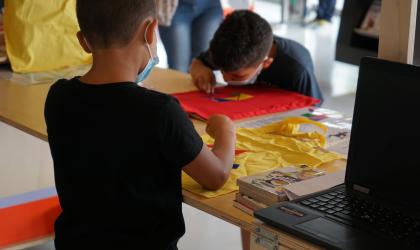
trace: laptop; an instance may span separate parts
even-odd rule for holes
[[[420,249],[420,123],[418,117],[420,113],[420,67],[392,62],[374,58],[363,58],[360,67],[353,120],[345,179],[345,184],[289,202],[280,203],[254,212],[255,217],[270,225],[330,249]]]

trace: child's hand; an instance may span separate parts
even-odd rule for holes
[[[190,72],[194,85],[200,90],[205,92],[206,93],[210,94],[214,93],[215,79],[215,77],[212,70],[201,62],[200,60],[194,59],[191,65]]]
[[[224,115],[214,115],[209,118],[206,129],[207,133],[215,139],[211,151],[205,144],[203,147],[199,155],[191,162],[183,168],[184,172],[205,188],[212,190],[216,190],[222,187],[229,178],[232,169],[235,152],[236,135],[235,131],[235,127],[231,119]]]
[[[207,124],[206,131],[212,138],[216,138],[221,135],[226,135],[226,133],[235,135],[235,126],[231,119],[228,117],[224,115],[212,115],[208,120]]]

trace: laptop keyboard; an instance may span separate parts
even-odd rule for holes
[[[404,242],[409,245],[416,246],[420,243],[420,220],[403,214],[399,211],[382,206],[377,202],[359,198],[352,193],[348,193],[344,190],[334,190],[334,191],[297,202],[302,205],[319,211],[325,213],[327,217],[340,221],[353,226],[360,227],[367,226],[384,236],[389,237]]]

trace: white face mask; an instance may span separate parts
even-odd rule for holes
[[[144,36],[149,54],[150,57],[148,62],[146,66],[143,70],[142,72],[138,73],[136,80],[137,85],[141,85],[141,82],[145,80],[149,75],[154,67],[155,66],[159,63],[159,58],[157,55],[155,56],[152,55],[152,52],[150,46],[147,41],[146,36],[147,31],[151,23],[150,22],[146,29]]]
[[[237,86],[246,85],[250,85],[255,83],[258,77],[262,70],[263,65],[261,63],[260,65],[257,69],[254,75],[248,79],[242,80],[241,81],[237,81],[231,80],[232,81],[227,81],[228,85]]]

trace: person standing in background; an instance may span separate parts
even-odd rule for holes
[[[312,21],[308,23],[308,25],[318,27],[316,26],[321,26],[328,23],[331,23],[333,17],[335,12],[336,0],[319,0],[319,6],[318,4],[317,14],[316,18]]]
[[[158,0],[158,15],[160,36],[166,51],[168,59],[169,68],[184,72],[188,72],[192,59],[196,57],[203,51],[208,49],[210,41],[219,25],[223,19],[223,10],[219,0]]]
[[[321,20],[328,21],[326,22],[331,22],[333,16],[335,11],[336,0],[319,0],[319,6],[317,12],[317,17],[316,19]]]

